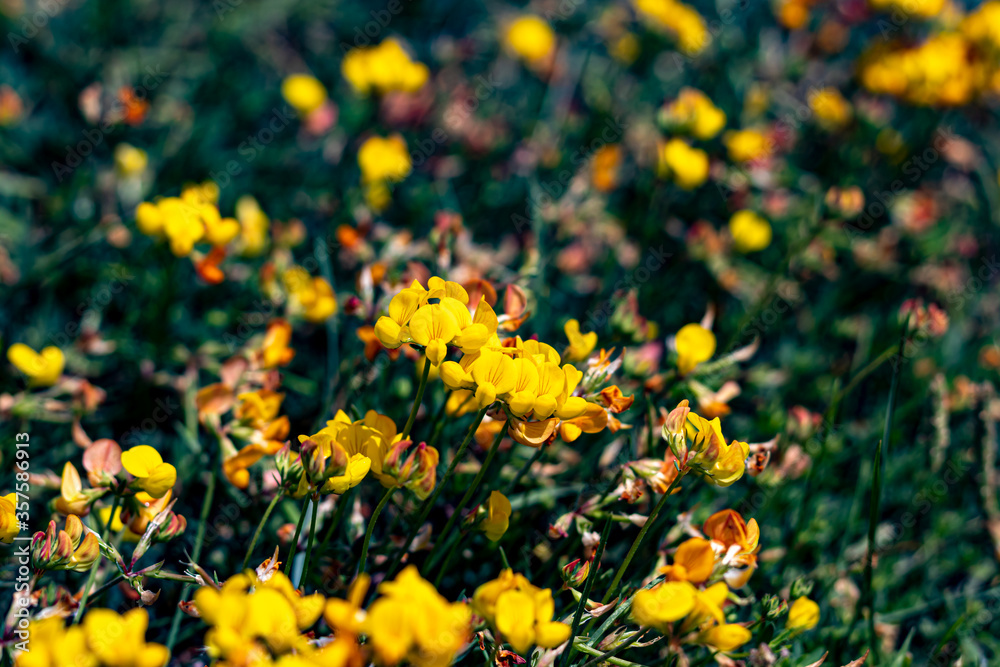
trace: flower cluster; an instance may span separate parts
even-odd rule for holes
[[[146,642],[145,637],[149,623],[146,609],[138,608],[121,614],[109,609],[94,609],[89,611],[80,625],[66,626],[63,618],[54,616],[31,622],[28,631],[29,650],[19,653],[14,663],[19,667],[62,667],[66,665],[79,665],[83,667],[165,667],[171,655],[165,645]]]
[[[411,567],[407,567],[392,581],[383,582],[378,589],[380,595],[366,610],[361,607],[369,585],[369,578],[362,574],[351,588],[347,599],[326,599],[321,594],[303,595],[294,589],[286,576],[278,571],[238,574],[219,586],[204,586],[195,593],[193,612],[212,628],[204,636],[208,652],[220,667],[248,667],[310,665],[321,667],[367,664],[374,656],[381,665],[392,666],[404,661],[419,667],[448,664],[468,640],[470,613],[468,604],[448,602]],[[321,617],[333,633],[332,637],[316,641],[314,627]],[[363,646],[358,641],[362,634],[368,639]]]
[[[429,77],[429,71],[426,65],[412,60],[398,39],[388,38],[376,46],[364,47],[353,49],[346,54],[341,65],[341,73],[358,94],[366,95],[372,93],[384,94],[395,91],[414,93],[424,86]]]

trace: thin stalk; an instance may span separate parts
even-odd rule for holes
[[[602,556],[610,533],[611,521],[609,517],[605,522],[601,533],[600,542],[596,551],[585,581],[581,597],[574,615],[568,647],[564,652],[565,656],[561,661],[562,665],[568,665],[576,651],[574,640],[579,632],[582,616],[596,579]]]
[[[642,634],[642,631],[636,631],[635,635],[625,642],[619,645],[613,649],[594,658],[584,664],[583,667],[593,667],[603,662],[610,661],[615,656],[622,652],[638,641]]]
[[[329,528],[320,544],[320,553],[325,552],[327,544],[334,534],[342,521],[347,507],[352,494],[353,487],[339,497],[336,504],[336,508]]]
[[[465,453],[474,435],[485,416],[488,409],[488,406],[478,412],[465,437],[452,459],[445,473],[438,481],[432,494],[422,503],[420,511],[407,536],[405,541],[398,551],[388,571],[387,577],[391,577],[426,519],[435,502],[444,489],[445,484],[451,476]]]
[[[312,557],[312,553],[315,540],[316,526],[319,502],[319,495],[317,492],[313,497],[312,512],[305,561],[300,582],[303,588],[307,585]]]
[[[261,520],[258,525],[250,543],[241,567],[241,571],[246,570],[254,549],[262,532],[263,528],[274,509],[283,496],[283,493],[279,492],[274,498],[268,506]]]
[[[427,381],[431,364],[429,359],[425,355],[424,360],[424,367],[410,414],[402,433],[402,440],[406,440],[409,436],[421,404]]]
[[[879,650],[875,629],[875,599],[873,587],[874,560],[876,531],[880,513],[882,478],[882,459],[888,450],[900,369],[906,334],[909,327],[909,317],[903,326],[899,344],[897,349],[887,404],[883,435],[876,448],[873,466],[868,535],[864,574],[864,594],[862,598],[869,607],[868,622],[869,646],[875,665],[879,662]]]
[[[453,527],[460,517],[463,510],[476,491],[498,450],[500,443],[506,434],[509,424],[509,418],[498,432],[479,471],[446,524],[441,534],[442,538],[448,536]],[[428,558],[428,571],[435,563],[434,559],[437,544]]]
[[[544,452],[544,444],[543,446],[539,446],[530,458],[518,472],[507,490],[506,495],[509,496],[515,491],[522,478],[530,469],[542,456]]]
[[[575,648],[586,654],[599,657],[604,661],[618,667],[645,667],[641,664],[613,657],[609,657],[609,654],[604,653],[586,644],[581,644]]]
[[[309,508],[310,498],[307,496],[306,501],[297,523],[293,538],[290,544],[290,548],[288,558],[284,570],[284,574],[290,578],[292,566],[297,550],[298,543],[302,528]]]
[[[98,598],[103,593],[117,584],[124,579],[123,575],[119,574],[101,586],[89,596],[89,601],[92,602]]]
[[[647,519],[633,543],[622,564],[618,570],[607,592],[602,600],[602,604],[607,604],[615,592],[637,551],[647,532],[654,522],[659,513],[665,505],[673,490],[683,477],[683,473],[678,473],[678,475],[668,488]]]
[[[79,606],[74,616],[73,623],[79,623],[87,603],[90,591],[96,581],[97,573],[101,563],[102,558],[100,554],[95,561],[90,570],[87,581],[83,590]],[[107,541],[113,520],[121,499],[121,494],[116,492],[114,496],[110,514],[102,529],[101,536],[102,540]]]
[[[375,524],[384,507],[388,502],[397,487],[390,487],[379,502],[369,520],[361,551],[358,567],[358,574],[364,573],[370,542]]]
[[[199,520],[199,524],[192,552],[192,563],[198,563],[202,550],[206,528],[208,521],[208,516],[214,496],[217,479],[217,467],[212,464],[209,480],[207,485]],[[182,613],[181,605],[178,605],[171,622],[171,626],[167,641],[168,650],[172,650],[179,630]],[[180,598],[183,602],[191,588],[191,584],[186,584],[182,590]]]

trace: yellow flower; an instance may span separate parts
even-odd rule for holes
[[[520,654],[525,654],[535,645],[545,648],[555,648],[569,639],[570,627],[562,622],[553,622],[554,606],[551,589],[541,589],[531,584],[524,576],[507,569],[502,571],[498,578],[477,588],[473,596],[472,609],[496,628],[497,632]]]
[[[688,415],[686,429],[691,441],[690,447],[684,455],[678,457],[690,467],[705,475],[711,483],[720,486],[728,486],[742,477],[745,471],[745,460],[749,454],[749,447],[747,443],[734,440],[727,445],[721,430],[720,419],[716,418],[710,421],[692,412]]]
[[[540,63],[549,57],[555,48],[556,38],[554,32],[547,22],[537,16],[531,15],[525,15],[514,20],[508,27],[505,34],[505,43],[508,49],[518,56],[531,63]]]
[[[128,611],[121,615],[110,609],[94,609],[88,612],[84,618],[82,625],[88,648],[99,663],[107,667],[161,667],[166,664],[170,656],[169,650],[160,644],[146,642],[145,635],[148,625],[148,614],[144,608],[136,608]]]
[[[508,528],[510,515],[512,510],[510,502],[506,496],[498,491],[492,491],[488,501],[487,516],[480,524],[480,528],[485,532],[489,540],[494,542],[499,541]]]
[[[696,139],[705,140],[713,138],[722,130],[726,122],[726,113],[714,105],[708,96],[701,91],[693,88],[683,88],[680,92],[678,98],[664,108],[661,112],[659,118],[669,131],[690,132]]]
[[[82,625],[64,626],[64,619],[59,616],[50,616],[44,619],[32,621],[28,627],[29,651],[17,653],[14,664],[18,667],[62,667],[66,665],[77,667],[98,667],[98,661],[88,648],[86,635]],[[88,616],[96,611],[92,610]]]
[[[836,129],[844,126],[850,121],[853,114],[852,107],[836,88],[828,87],[810,92],[808,100],[809,106],[816,117],[820,126],[827,129]]]
[[[21,372],[28,378],[29,385],[36,386],[50,386],[55,384],[61,375],[65,364],[65,358],[59,347],[49,346],[37,353],[29,347],[21,343],[15,343],[9,347],[7,354],[8,360]]]
[[[636,592],[633,599],[631,609],[631,617],[641,626],[654,628],[665,634],[669,632],[673,623],[687,616],[694,609],[697,590],[691,583],[684,582],[666,582],[652,589],[643,589]]]
[[[323,322],[331,316],[336,313],[337,307],[336,297],[329,282],[321,277],[311,277],[303,267],[294,266],[283,273],[283,280],[285,287],[289,294],[289,310],[294,313],[299,313],[311,322]]]
[[[795,600],[789,609],[789,613],[786,625],[787,629],[799,632],[809,630],[813,628],[818,624],[820,616],[820,610],[818,604],[807,597],[803,596]]]
[[[203,220],[203,209],[197,204],[175,197],[169,197],[161,200],[157,203],[162,222],[162,230],[167,237],[171,251],[174,255],[181,257],[189,255],[193,249],[194,245],[205,236],[205,224]]]
[[[678,356],[678,370],[683,375],[689,373],[699,364],[711,358],[715,352],[716,346],[716,337],[711,331],[696,323],[690,323],[681,328],[675,336],[675,345]]]
[[[16,493],[11,493],[4,496],[0,497],[0,541],[8,544],[12,543],[14,539],[20,532],[20,523],[17,518],[16,513],[17,498]]]
[[[729,222],[729,228],[735,247],[739,252],[748,253],[763,250],[770,245],[772,237],[772,230],[768,221],[753,211],[747,210],[740,210],[733,214]]]
[[[176,481],[176,469],[171,464],[163,462],[162,458],[157,450],[147,445],[139,445],[122,453],[121,460],[123,468],[137,479],[134,484],[154,498],[162,498],[173,486]]]
[[[691,147],[681,139],[674,138],[664,144],[660,151],[659,171],[663,175],[670,175],[680,188],[689,190],[700,186],[707,180],[709,172],[709,159],[707,153],[699,149]]]
[[[327,422],[327,427],[308,438],[323,448],[328,457],[334,445],[342,447],[347,457],[346,469],[343,474],[329,478],[322,488],[323,492],[341,494],[359,484],[371,470],[377,475],[382,475],[384,461],[390,445],[398,438],[395,423],[389,418],[372,410],[368,411],[363,419],[352,422],[343,410],[339,410],[334,419]],[[304,442],[308,437],[299,435],[300,442]]]
[[[295,357],[295,350],[289,346],[292,334],[292,328],[286,319],[276,318],[268,323],[264,340],[261,346],[260,355],[261,363],[264,368],[274,368],[286,365]]]
[[[205,634],[205,644],[211,657],[224,659],[226,664],[238,665],[267,664],[271,653],[279,655],[294,652],[310,654],[311,650],[308,638],[299,633],[314,625],[322,613],[325,602],[321,594],[304,596],[294,589],[286,576],[281,571],[274,571],[264,582],[249,574],[239,574],[226,581],[221,588],[203,587],[194,593],[194,603],[203,621],[213,627]]]
[[[236,217],[241,226],[240,239],[241,251],[244,256],[256,256],[261,254],[267,246],[270,223],[269,219],[260,207],[257,201],[250,195],[244,195],[238,199],[235,207]]]
[[[87,492],[83,492],[82,480],[75,466],[70,462],[65,462],[61,477],[60,496],[53,501],[53,508],[65,515],[73,514],[85,517],[89,512],[91,503],[103,494],[103,491],[97,491],[91,490]]]
[[[400,135],[396,134],[386,138],[374,136],[366,140],[359,150],[358,163],[362,173],[362,183],[365,187],[366,196],[369,206],[377,212],[383,210],[391,200],[390,185],[404,180],[412,171],[412,162],[404,139]]]
[[[115,166],[118,173],[124,177],[136,176],[142,173],[146,168],[148,161],[146,152],[131,145],[126,143],[121,143],[115,147],[114,154]]]
[[[285,78],[282,83],[281,90],[283,98],[302,115],[307,116],[324,104],[327,98],[327,92],[324,86],[313,76],[306,74],[294,74]]]
[[[908,16],[912,15],[922,18],[929,18],[940,14],[946,5],[946,0],[869,0],[869,3],[873,9],[889,12],[890,11],[896,11],[901,12],[903,16]]]
[[[598,337],[596,332],[592,332],[585,334],[581,334],[579,322],[575,319],[569,319],[564,326],[564,331],[569,342],[569,344],[562,356],[567,362],[575,362],[587,359],[596,346]]]
[[[709,41],[708,30],[703,17],[692,7],[675,0],[632,0],[641,17],[648,23],[659,29],[665,30],[676,35],[680,50],[690,55],[696,54],[703,50]]]
[[[382,94],[395,91],[415,92],[424,86],[429,77],[429,69],[423,64],[412,60],[397,40],[390,38],[376,46],[353,49],[344,56],[341,68],[342,74],[358,93],[365,95],[372,91]]]
[[[447,345],[461,330],[457,320],[450,309],[439,303],[425,306],[419,309],[410,320],[409,325],[410,334],[414,342],[425,347],[426,356],[435,366],[439,365],[447,353]]]
[[[394,665],[404,660],[417,667],[434,667],[451,664],[456,654],[469,639],[471,614],[469,606],[463,603],[450,603],[438,593],[430,583],[421,578],[416,568],[410,564],[393,581],[380,583],[378,590],[381,595],[370,605],[361,627],[381,664]]]
[[[576,440],[584,433],[598,433],[606,428],[609,421],[608,412],[597,404],[587,402],[583,413],[573,418],[560,420],[558,426],[560,437],[564,442],[570,443]]]
[[[746,627],[736,624],[722,624],[713,626],[699,634],[697,642],[708,646],[722,652],[729,652],[737,649],[751,640],[752,634]]]
[[[377,136],[370,137],[362,144],[358,154],[358,163],[362,173],[362,179],[364,183],[382,182],[400,182],[411,172],[412,165],[405,141],[401,135],[396,134],[385,138]]]
[[[729,131],[723,137],[723,141],[728,151],[730,159],[736,162],[747,162],[767,157],[771,152],[771,142],[764,134],[756,130],[749,129],[747,130]]]

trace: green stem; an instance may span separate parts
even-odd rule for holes
[[[358,566],[358,573],[360,574],[365,572],[366,561],[370,542],[375,524],[380,514],[396,489],[396,487],[389,487],[370,517],[363,543]]]
[[[329,528],[320,544],[320,553],[325,553],[327,544],[334,534],[341,523],[352,493],[353,488],[350,488],[338,497],[335,511]]]
[[[406,440],[409,436],[421,404],[423,396],[426,386],[431,364],[425,354],[424,361],[424,367],[410,414],[402,433],[402,440]]]
[[[593,667],[604,662],[610,662],[618,654],[622,652],[638,641],[642,634],[642,631],[636,631],[635,635],[625,642],[619,645],[613,649],[605,653],[600,654],[591,660],[585,663],[583,667]],[[632,665],[636,663],[626,663]]]
[[[565,651],[565,657],[561,660],[563,666],[570,663],[575,652],[574,640],[579,631],[583,613],[597,577],[597,573],[610,532],[611,522],[610,518],[605,520],[604,526],[601,533],[601,537],[587,576],[579,603],[575,612],[569,639],[569,645]]]
[[[677,476],[671,484],[647,519],[633,543],[622,564],[618,570],[609,588],[602,601],[602,604],[607,604],[615,592],[637,551],[647,532],[654,522],[659,513],[665,505],[672,492],[684,475],[679,472]]]
[[[307,512],[310,500],[307,495],[306,501],[297,523],[293,538],[290,544],[290,548],[288,558],[284,570],[284,574],[289,577],[291,574],[292,564],[297,551],[298,542]]]
[[[213,500],[217,479],[217,467],[212,465],[200,515],[199,524],[192,553],[192,562],[197,564],[200,558],[208,520],[208,516]],[[167,641],[167,650],[172,650],[177,637],[183,612],[180,605],[178,605],[173,617]],[[182,589],[180,600],[184,601],[191,587],[189,583]]]
[[[89,598],[89,601],[92,602],[98,598],[102,593],[114,586],[124,579],[123,575],[119,574],[104,584],[92,593]]]
[[[465,534],[463,531],[460,531],[454,540],[452,540],[449,548],[442,562],[442,565],[434,581],[434,587],[438,588],[444,575],[444,573],[448,571],[450,563],[457,552],[459,546]]]
[[[316,526],[318,512],[319,496],[317,492],[313,497],[311,520],[304,566],[300,580],[300,584],[304,589],[308,582],[313,548],[315,540]]]
[[[242,564],[241,571],[247,569],[250,559],[264,527],[272,512],[278,503],[283,498],[283,493],[279,492],[274,498],[268,506],[261,520],[258,525],[250,543]]]
[[[451,476],[464,454],[474,435],[486,414],[488,407],[480,410],[455,454],[445,473],[438,481],[433,492],[422,504],[417,519],[413,524],[403,544],[397,552],[388,571],[387,577],[391,577],[395,572],[405,554],[409,548],[434,505],[437,499],[442,492],[445,484]]]
[[[617,658],[610,655],[610,653],[604,653],[586,644],[581,644],[573,648],[575,648],[582,652],[592,656],[598,656],[603,661],[619,667],[644,667],[640,664]]]
[[[79,623],[87,603],[90,591],[96,581],[97,573],[101,563],[102,557],[100,553],[91,568],[83,590],[79,606],[74,616],[73,623]],[[101,538],[103,541],[107,541],[112,524],[121,499],[121,494],[116,492],[114,496],[110,514],[102,529]]]
[[[515,491],[524,475],[528,472],[533,465],[540,459],[544,452],[544,445],[538,447],[530,458],[518,472],[507,490],[506,495],[509,496]]]
[[[509,418],[498,432],[479,471],[449,519],[440,535],[442,539],[446,538],[460,517],[463,510],[476,491],[498,450],[500,443],[506,434],[509,424]],[[428,572],[435,563],[433,559],[437,548],[437,543],[428,558]]]

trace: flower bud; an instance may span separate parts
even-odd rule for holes
[[[679,461],[685,462],[687,458],[687,441],[685,427],[690,412],[689,403],[685,398],[668,414],[662,429],[662,436]]]
[[[439,460],[439,451],[421,442],[414,449],[412,440],[403,440],[392,444],[383,462],[381,481],[384,486],[402,486],[413,491],[421,501],[426,499],[433,490],[436,483],[436,470]]]
[[[57,530],[57,523],[51,520],[45,533],[39,532],[34,535],[32,542],[32,565],[39,570],[73,570],[79,572],[88,571],[100,555],[99,543],[95,534],[91,530],[84,536],[85,530],[81,521],[76,515],[68,515],[65,530]]]
[[[578,588],[582,586],[588,577],[590,570],[590,560],[577,559],[564,566],[561,570],[561,576],[567,587],[572,588]]]
[[[310,483],[317,487],[322,486],[328,479],[342,475],[346,472],[349,458],[345,449],[338,443],[331,441],[321,444],[311,439],[307,439],[302,442],[300,456]]]

